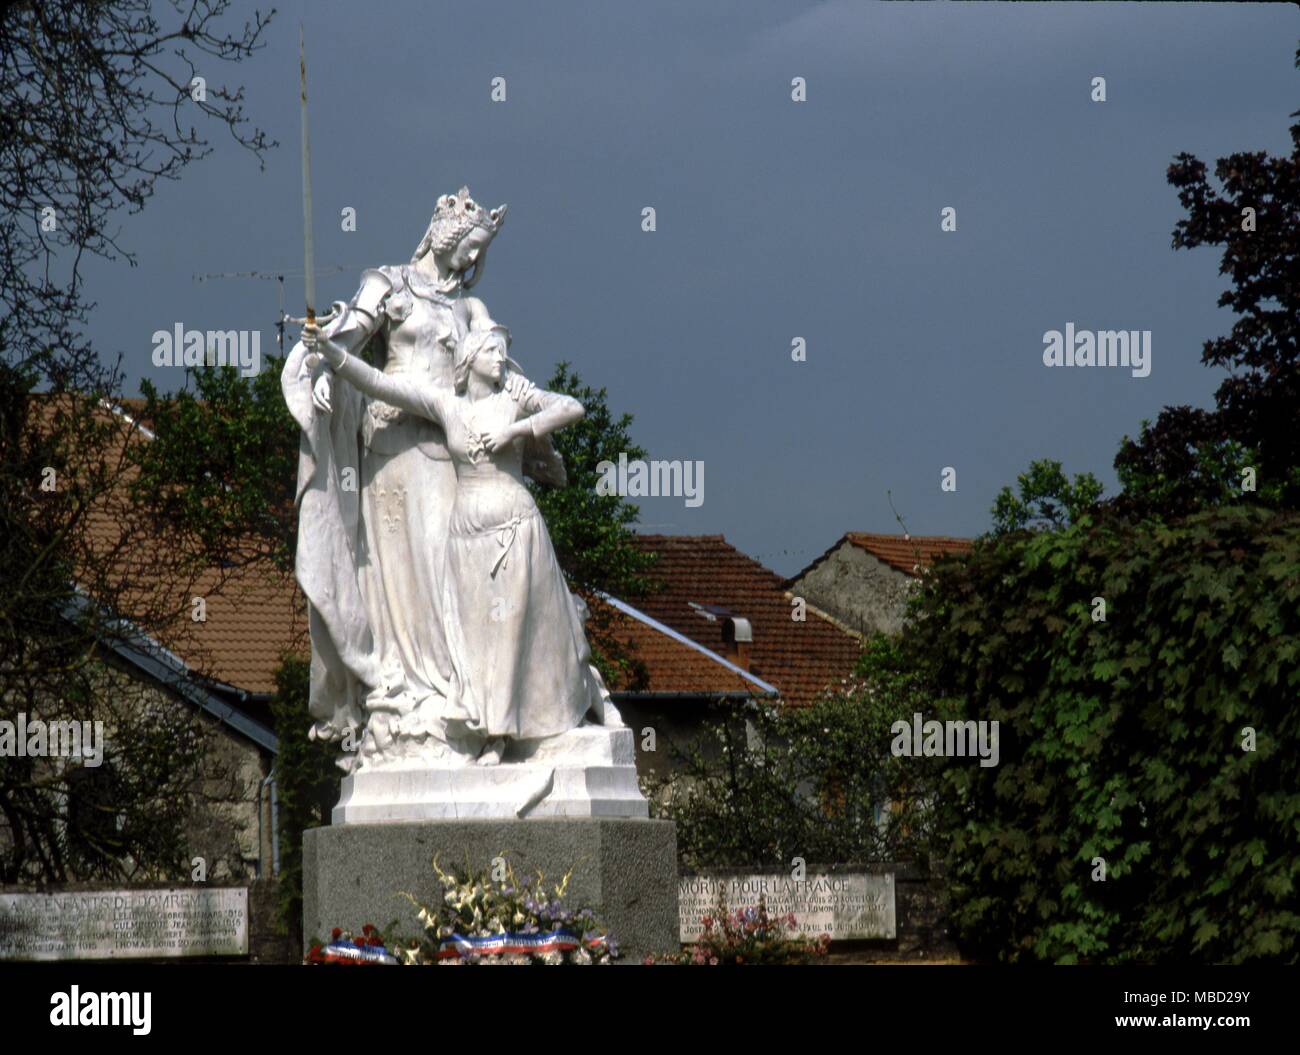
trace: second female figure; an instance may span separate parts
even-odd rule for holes
[[[568,395],[540,390],[515,370],[507,355],[508,336],[502,327],[472,332],[454,348],[454,386],[440,385],[426,374],[382,374],[308,326],[303,344],[322,353],[339,377],[366,394],[443,426],[457,477],[442,567],[442,614],[455,678],[445,714],[449,733],[462,731],[489,741],[482,761],[499,761],[506,740],[560,735],[579,725],[587,715],[604,724],[621,724],[594,666],[577,603],[568,588],[543,519],[523,480],[524,443],[581,419],[584,407]]]

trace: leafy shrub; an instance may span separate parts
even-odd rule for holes
[[[921,593],[907,651],[934,692],[934,708],[947,716],[1000,722],[1001,764],[991,769],[951,759],[938,788],[936,826],[950,841],[950,876],[955,929],[971,951],[1002,960],[1296,962],[1299,938],[1300,765],[1295,747],[1300,729],[1300,517],[1251,504],[1204,511],[1175,524],[1086,515],[1064,530],[983,540],[966,560],[938,565]],[[1256,749],[1242,750],[1251,729]]]
[[[927,858],[931,828],[926,801],[934,760],[895,757],[889,752],[891,723],[922,707],[916,675],[903,668],[895,642],[881,636],[871,641],[855,674],[807,708],[774,707],[750,700],[733,718],[707,724],[700,739],[676,752],[678,765],[670,783],[651,790],[661,805],[658,813],[676,821],[679,855],[689,867],[754,865],[789,869],[792,857],[821,861],[861,862]]]

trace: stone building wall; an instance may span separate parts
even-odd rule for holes
[[[917,580],[891,567],[852,543],[846,541],[791,586],[790,593],[829,614],[852,629],[864,634],[880,633],[895,634],[902,630],[908,597],[917,587]]]
[[[273,761],[271,754],[215,717],[111,655],[101,664],[102,684],[96,695],[106,703],[85,714],[69,714],[67,707],[32,708],[27,719],[104,721],[104,764],[112,764],[115,729],[146,713],[171,713],[183,722],[192,721],[199,728],[203,751],[198,774],[190,785],[188,816],[184,822],[186,871],[178,876],[148,876],[149,881],[191,882],[195,858],[203,858],[207,883],[238,883],[272,875],[272,834],[269,790],[262,787]],[[0,849],[13,845],[12,834],[0,815]],[[52,772],[67,765],[62,758],[40,760]],[[16,718],[17,706],[6,704],[0,716],[11,721]],[[59,795],[51,799],[51,810],[59,810]]]
[[[211,716],[203,715],[200,719],[208,736],[202,776],[196,781],[193,794],[194,807],[186,831],[191,857],[204,857],[209,882],[247,881],[272,874],[272,821],[270,813],[270,789],[262,784],[270,772],[272,759],[257,746]]]
[[[199,774],[190,786],[190,811],[184,827],[188,861],[193,869],[195,858],[203,858],[208,884],[240,884],[272,875],[272,837],[269,790],[262,787],[273,763],[273,756],[248,738],[178,694],[124,664],[116,662],[110,690],[120,699],[134,697],[136,706],[144,708],[174,708],[191,717],[202,731],[203,751]],[[171,878],[189,881],[190,874]]]

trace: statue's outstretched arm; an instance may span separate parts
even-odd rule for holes
[[[317,328],[307,327],[303,333],[304,344],[320,353],[338,376],[368,395],[440,424],[444,424],[443,391],[431,378],[422,375],[386,374],[351,354],[334,339],[325,337]]]
[[[323,333],[350,355],[357,354],[381,325],[382,302],[391,290],[392,284],[380,270],[364,271],[360,288],[338,317],[323,329]],[[313,402],[318,410],[330,412],[332,389],[329,363],[322,356],[312,369],[312,392]]]

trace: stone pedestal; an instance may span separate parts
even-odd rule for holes
[[[625,953],[623,962],[638,963],[644,955],[679,948],[678,898],[675,827],[670,821],[631,818],[569,817],[518,819],[452,819],[373,824],[353,823],[313,829],[304,834],[303,886],[304,900],[304,939],[327,938],[334,925],[358,931],[366,922],[383,928],[397,918],[403,933],[415,936],[422,932],[413,906],[398,893],[405,890],[431,905],[442,891],[430,864],[436,853],[442,868],[486,870],[497,855],[505,858],[520,879],[541,870],[548,885],[557,884],[566,872],[573,871],[565,903],[572,908],[590,907],[602,919]]]
[[[634,733],[627,727],[582,726],[555,738],[511,741],[500,763],[489,765],[425,762],[358,771],[343,779],[340,800],[331,813],[334,825],[421,821],[435,819],[581,817],[648,817],[648,804],[640,791],[636,775]]]

